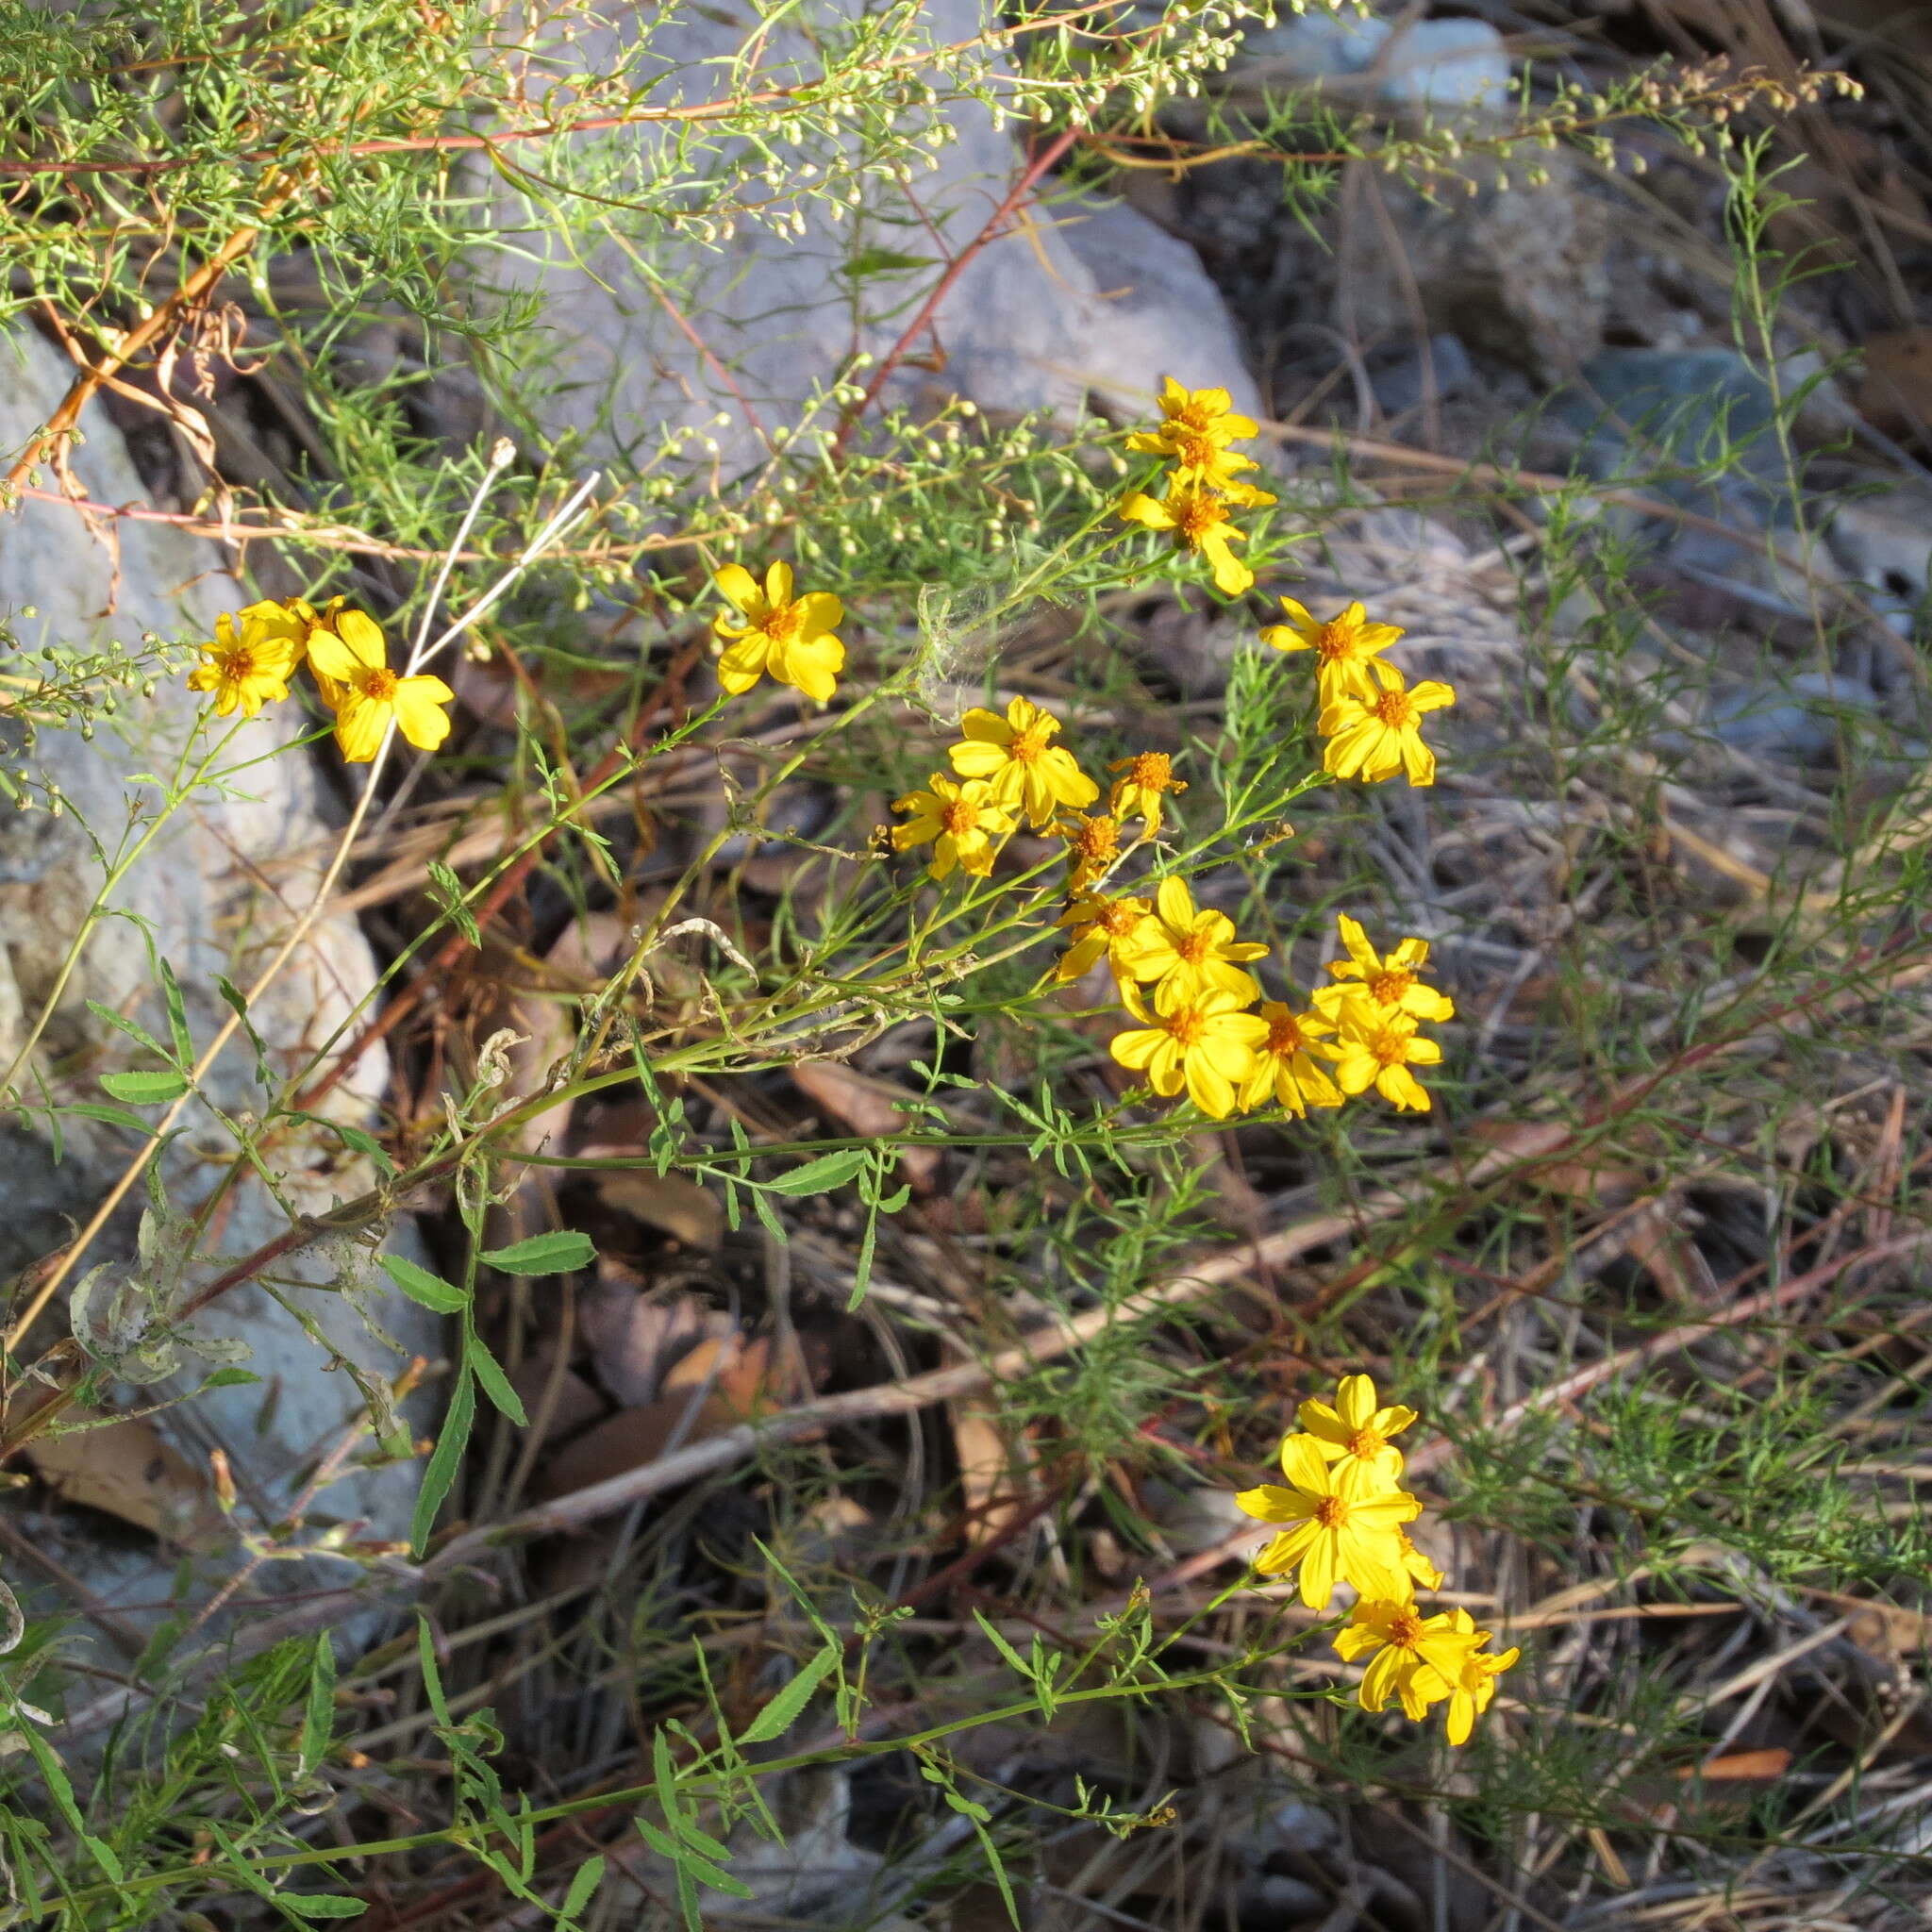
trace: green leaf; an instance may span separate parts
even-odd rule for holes
[[[459,1371],[441,1434],[426,1467],[412,1523],[411,1539],[414,1553],[419,1557],[425,1552],[437,1514],[454,1484],[475,1419],[475,1388],[467,1362]]]
[[[526,1425],[528,1419],[522,1401],[508,1380],[499,1363],[484,1342],[472,1332],[465,1336],[465,1358],[478,1384],[495,1407],[519,1426]]]
[[[481,935],[475,919],[467,903],[461,880],[450,867],[438,861],[430,861],[426,870],[435,889],[431,895],[446,917],[455,924],[473,947],[481,948]]]
[[[975,1607],[974,1615],[982,1631],[1013,1671],[1024,1681],[1030,1684],[1035,1682],[1037,1673],[1020,1655],[993,1624]]]
[[[809,1659],[776,1695],[768,1702],[736,1740],[741,1744],[765,1742],[784,1734],[806,1707],[821,1682],[838,1663],[841,1652],[837,1647],[829,1647]]]
[[[601,1856],[594,1856],[577,1870],[558,1911],[558,1924],[560,1932],[564,1931],[588,1905],[600,1884],[606,1869],[606,1859]]]
[[[338,1676],[332,1634],[325,1630],[316,1638],[299,1748],[301,1765],[306,1772],[313,1772],[324,1760],[332,1739],[334,1723],[334,1692]]]
[[[837,1151],[821,1157],[765,1184],[770,1191],[788,1196],[804,1196],[826,1192],[848,1182],[867,1164],[869,1154],[863,1147]]]
[[[439,1313],[460,1313],[469,1304],[469,1298],[464,1291],[405,1257],[398,1256],[378,1257],[378,1264],[395,1285],[410,1299]]]
[[[749,1899],[756,1896],[753,1889],[703,1857],[691,1847],[681,1840],[672,1839],[640,1817],[633,1822],[650,1847],[675,1865],[681,1875],[687,1874],[697,1882],[733,1896]]]
[[[768,1197],[767,1191],[760,1186],[754,1186],[750,1191],[750,1199],[757,1217],[773,1238],[782,1244],[787,1241],[786,1232]]]
[[[340,1121],[331,1120],[325,1123],[347,1146],[372,1159],[380,1174],[391,1178],[397,1171],[390,1157],[374,1137],[361,1128]]]
[[[173,1057],[183,1069],[192,1068],[195,1058],[193,1041],[187,1021],[183,994],[172,967],[164,958],[158,963],[175,1052]]]
[[[151,1124],[124,1109],[92,1103],[76,1103],[55,1109],[55,1113],[77,1115],[137,1132],[145,1137],[153,1132]]]
[[[147,1051],[163,1059],[171,1058],[168,1050],[154,1036],[133,1020],[92,998],[85,1002],[89,1011],[98,1020],[119,1031]]]
[[[368,1907],[365,1901],[348,1896],[320,1893],[307,1894],[276,1893],[276,1902],[293,1912],[309,1919],[346,1919],[361,1915]]]
[[[578,1271],[589,1267],[595,1261],[595,1248],[588,1237],[577,1231],[566,1230],[534,1236],[505,1248],[484,1252],[480,1258],[491,1267],[508,1274],[530,1276],[540,1276]]]
[[[209,1374],[202,1386],[203,1390],[229,1387],[259,1384],[263,1378],[259,1375],[238,1366],[227,1366],[216,1370]]]
[[[265,1089],[273,1089],[275,1082],[273,1072],[268,1064],[268,1045],[250,1020],[246,999],[226,976],[216,975],[215,984],[222,997],[239,1018],[249,1039],[254,1051],[257,1081]]]
[[[189,1083],[182,1075],[171,1070],[137,1071],[100,1075],[99,1084],[112,1098],[135,1105],[157,1105],[172,1101],[188,1091]]]
[[[901,253],[880,246],[858,249],[836,273],[847,279],[857,282],[874,277],[908,274],[932,269],[935,263],[928,258]]]

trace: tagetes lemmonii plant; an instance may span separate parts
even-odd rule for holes
[[[305,659],[323,701],[334,715],[334,735],[345,763],[372,760],[392,723],[408,743],[432,752],[443,742],[452,725],[445,708],[456,694],[442,679],[431,675],[397,674],[389,667],[384,633],[375,619],[337,598],[319,611],[300,598],[261,602],[216,619],[216,639],[200,646],[204,660],[188,676],[190,691],[211,692],[214,714],[256,717],[263,704],[288,698],[290,680]]]
[[[1257,1573],[1270,1577],[1296,1572],[1298,1594],[1310,1610],[1325,1610],[1338,1583],[1354,1589],[1357,1598],[1332,1642],[1344,1662],[1367,1661],[1357,1695],[1362,1709],[1377,1713],[1394,1699],[1409,1719],[1420,1722],[1436,1704],[1446,1705],[1447,1741],[1459,1746],[1494,1696],[1495,1678],[1518,1660],[1520,1651],[1489,1652],[1491,1636],[1460,1608],[1430,1614],[1415,1603],[1415,1589],[1439,1590],[1443,1574],[1417,1550],[1404,1526],[1421,1514],[1422,1501],[1402,1487],[1404,1457],[1391,1440],[1418,1420],[1413,1408],[1379,1405],[1372,1378],[1357,1374],[1341,1378],[1334,1402],[1304,1401],[1298,1417],[1305,1428],[1284,1437],[1278,1457],[1287,1485],[1264,1484],[1236,1495],[1244,1513],[1278,1529],[1254,1560]]]
[[[836,675],[843,668],[846,649],[835,631],[845,616],[840,598],[820,591],[794,597],[793,571],[787,562],[774,561],[768,567],[762,587],[741,564],[730,563],[715,573],[714,583],[740,616],[720,615],[713,622],[714,634],[726,641],[718,665],[718,681],[724,691],[738,696],[751,690],[764,675],[794,688],[818,704],[828,704],[836,692]]]

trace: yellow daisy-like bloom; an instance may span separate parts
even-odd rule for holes
[[[1155,1093],[1170,1098],[1183,1091],[1209,1117],[1223,1120],[1234,1109],[1239,1091],[1251,1071],[1254,1050],[1267,1030],[1264,1023],[1243,1008],[1248,1002],[1231,991],[1209,986],[1178,997],[1159,998],[1151,1013],[1131,988],[1123,988],[1130,1011],[1147,1024],[1117,1035],[1109,1044],[1112,1056],[1121,1065],[1144,1074]]]
[[[1372,1657],[1358,1688],[1358,1703],[1365,1711],[1379,1712],[1394,1695],[1410,1720],[1423,1720],[1430,1704],[1449,1698],[1477,1641],[1474,1632],[1459,1630],[1451,1613],[1424,1616],[1410,1600],[1365,1599],[1355,1604],[1347,1624],[1332,1639],[1337,1652],[1347,1663]]]
[[[1313,651],[1317,658],[1319,697],[1324,708],[1351,693],[1371,704],[1385,687],[1401,683],[1401,674],[1377,655],[1405,634],[1400,627],[1369,621],[1363,604],[1354,600],[1335,618],[1322,624],[1298,601],[1283,595],[1280,600],[1287,623],[1263,627],[1258,634],[1262,641],[1280,652]]]
[[[1064,983],[1078,979],[1105,956],[1118,986],[1131,984],[1130,958],[1137,938],[1150,923],[1151,905],[1146,899],[1083,892],[1056,923],[1058,927],[1071,929],[1072,942],[1056,966],[1055,980]]]
[[[1143,818],[1149,834],[1158,832],[1162,824],[1164,793],[1186,791],[1188,784],[1172,776],[1172,759],[1167,753],[1148,752],[1112,762],[1108,769],[1124,774],[1114,781],[1108,808],[1113,817],[1123,820],[1135,814]]]
[[[979,876],[990,875],[999,847],[1015,828],[1010,808],[997,797],[988,780],[973,779],[960,783],[935,773],[927,790],[910,792],[893,802],[892,810],[912,812],[913,818],[891,830],[891,843],[901,852],[930,841],[935,849],[927,871],[934,880],[944,880],[956,868]]]
[[[1291,1435],[1281,1445],[1281,1465],[1289,1486],[1263,1485],[1236,1496],[1237,1507],[1261,1522],[1288,1525],[1256,1557],[1256,1568],[1264,1574],[1283,1574],[1299,1564],[1301,1600],[1312,1610],[1325,1609],[1337,1580],[1346,1581],[1364,1596],[1401,1602],[1410,1591],[1399,1543],[1401,1525],[1420,1515],[1422,1505],[1414,1495],[1391,1488],[1370,1466],[1352,1460],[1330,1467],[1307,1437]]]
[[[1212,986],[1238,996],[1241,1006],[1250,1005],[1260,996],[1257,981],[1238,963],[1265,956],[1266,945],[1236,941],[1233,922],[1221,912],[1197,908],[1185,879],[1171,877],[1162,881],[1156,893],[1156,918],[1141,934],[1129,961],[1135,979],[1157,982],[1161,991],[1177,999]]]
[[[728,564],[714,575],[715,586],[741,615],[739,623],[723,614],[712,622],[715,634],[728,642],[718,662],[720,687],[735,696],[752,689],[764,675],[794,688],[818,704],[828,703],[836,690],[836,675],[845,664],[845,647],[834,632],[845,614],[840,598],[823,591],[793,598],[793,571],[780,560],[768,566],[762,589],[742,565]]]
[[[1428,1591],[1440,1591],[1446,1579],[1444,1573],[1417,1547],[1405,1530],[1401,1533],[1402,1559],[1404,1567],[1413,1583]]]
[[[1363,925],[1346,914],[1340,914],[1337,924],[1349,958],[1330,963],[1329,970],[1336,983],[1318,989],[1312,996],[1315,1007],[1333,1021],[1351,1000],[1365,996],[1383,1011],[1407,1013],[1422,1022],[1442,1022],[1453,1018],[1456,1009],[1450,997],[1422,983],[1419,975],[1429,956],[1429,942],[1418,937],[1406,938],[1385,958],[1369,943]]]
[[[213,691],[215,714],[225,717],[240,709],[244,717],[255,718],[264,703],[281,701],[289,695],[288,683],[305,656],[308,625],[299,614],[280,604],[263,600],[233,615],[223,611],[216,619],[215,641],[200,645],[204,660],[190,674],[187,687],[192,691]]]
[[[1389,1440],[1415,1424],[1418,1412],[1405,1406],[1378,1406],[1373,1379],[1365,1374],[1352,1374],[1341,1379],[1334,1405],[1310,1399],[1300,1404],[1297,1419],[1324,1459],[1338,1462],[1350,1458],[1372,1468],[1391,1484],[1400,1478],[1404,1457]]]
[[[1255,574],[1229,549],[1230,542],[1246,541],[1247,534],[1232,524],[1228,514],[1233,492],[1196,486],[1178,476],[1172,476],[1162,501],[1134,491],[1120,503],[1116,512],[1122,519],[1157,530],[1172,532],[1180,545],[1206,558],[1211,566],[1214,584],[1227,596],[1237,596],[1253,586]],[[1241,500],[1250,503],[1273,503],[1275,499],[1266,491],[1243,490]]]
[[[1329,1023],[1317,1013],[1297,1014],[1284,1002],[1263,1001],[1257,1011],[1268,1025],[1268,1036],[1257,1050],[1255,1066],[1241,1098],[1242,1111],[1254,1111],[1274,1102],[1297,1117],[1305,1117],[1308,1108],[1338,1108],[1345,1098],[1318,1060],[1337,1058],[1337,1049],[1318,1036],[1334,1031]]]
[[[1119,858],[1122,824],[1109,815],[1071,814],[1062,818],[1055,827],[1056,834],[1066,841],[1074,862],[1069,883],[1070,894],[1076,895],[1088,891]]]
[[[1476,1719],[1488,1707],[1494,1694],[1496,1677],[1518,1662],[1522,1652],[1517,1646],[1499,1654],[1486,1654],[1482,1647],[1491,1641],[1491,1633],[1477,1629],[1468,1611],[1458,1608],[1451,1613],[1455,1633],[1469,1640],[1472,1646],[1457,1672],[1451,1673],[1430,1662],[1417,1673],[1417,1692],[1432,1703],[1447,1696],[1447,1741],[1454,1747],[1467,1742]]]
[[[385,636],[376,622],[359,609],[342,608],[308,635],[308,662],[324,696],[335,711],[335,737],[345,762],[363,762],[373,759],[392,722],[409,744],[427,751],[440,747],[452,727],[445,708],[456,694],[444,681],[432,675],[399,675],[387,667]]]
[[[1137,452],[1183,458],[1183,445],[1198,441],[1217,449],[1254,437],[1258,432],[1256,421],[1233,411],[1228,390],[1212,387],[1191,391],[1171,375],[1163,376],[1159,404],[1164,421],[1158,428],[1129,435],[1126,447]]]
[[[1456,695],[1448,684],[1430,679],[1407,689],[1399,681],[1382,691],[1370,702],[1353,694],[1343,694],[1324,704],[1317,724],[1328,741],[1324,748],[1324,769],[1334,776],[1379,781],[1405,770],[1411,786],[1429,786],[1435,781],[1436,757],[1421,737],[1420,720],[1426,712],[1453,705]]]
[[[999,798],[1020,805],[1032,827],[1048,826],[1059,807],[1084,808],[1099,797],[1099,785],[1081,771],[1071,751],[1049,741],[1062,727],[1059,720],[1022,696],[1011,699],[1004,718],[987,708],[969,709],[960,720],[964,740],[950,746],[948,754],[955,771],[963,777],[991,780]]]
[[[1404,1012],[1389,1013],[1359,994],[1341,1009],[1340,1056],[1335,1076],[1344,1094],[1357,1095],[1372,1087],[1399,1110],[1429,1111],[1430,1095],[1409,1070],[1414,1065],[1437,1065],[1442,1058],[1440,1043],[1417,1036],[1415,1018]]]

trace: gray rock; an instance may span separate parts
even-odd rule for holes
[[[1378,406],[1387,416],[1401,416],[1421,406],[1428,393],[1422,354],[1413,348],[1371,369],[1371,382]],[[1474,391],[1478,381],[1476,369],[1459,337],[1441,331],[1429,337],[1430,370],[1437,398],[1447,399]]]
[[[1762,758],[1819,765],[1836,758],[1845,732],[1857,730],[1857,714],[1875,712],[1880,700],[1869,685],[1845,676],[1820,673],[1801,673],[1772,689],[1748,688],[1714,696],[1708,708],[1708,724],[1715,736],[1734,748]]]
[[[1308,12],[1291,16],[1245,34],[1242,46],[1244,60],[1268,71],[1249,74],[1249,79],[1288,78],[1329,82],[1366,77],[1374,99],[1386,106],[1413,112],[1503,105],[1510,89],[1510,62],[1500,34],[1485,21],[1463,18],[1418,20],[1400,27],[1388,20],[1347,13]]]
[[[503,225],[522,229],[523,252],[491,270],[498,287],[541,291],[545,326],[537,361],[518,374],[546,436],[580,433],[590,453],[623,475],[634,451],[668,428],[699,437],[694,453],[724,482],[758,459],[766,448],[751,414],[768,429],[796,425],[811,399],[841,375],[853,350],[882,358],[907,330],[949,258],[968,249],[1005,199],[1019,168],[1013,141],[982,101],[945,104],[947,143],[932,148],[935,168],[900,186],[872,182],[864,207],[835,223],[822,199],[803,205],[804,231],[781,234],[749,222],[712,247],[651,240],[657,292],[639,275],[633,258],[611,242],[578,250],[521,211],[507,190],[478,170],[477,190],[499,198]],[[1047,409],[1071,417],[1095,389],[1143,412],[1161,375],[1230,390],[1237,408],[1257,413],[1260,403],[1223,302],[1191,250],[1127,206],[1077,197],[1032,204],[1025,219],[972,255],[912,348],[935,368],[902,367],[882,399],[920,408],[951,394],[1001,413]],[[654,25],[648,49],[653,68],[686,70],[665,101],[714,87],[747,29],[704,8]],[[986,25],[980,0],[930,0],[924,18],[934,43],[968,42]],[[784,25],[763,35],[760,72],[774,75],[810,56],[801,29]],[[619,56],[617,31],[587,26],[565,52],[595,71]],[[613,144],[669,142],[669,131],[644,127],[596,138]],[[822,168],[841,157],[824,148],[790,158]],[[984,79],[996,92],[998,60],[987,55]],[[819,14],[854,10],[856,0],[841,0]],[[865,258],[874,271],[856,280],[851,270]],[[455,384],[441,385],[447,415]]]
[[[177,974],[195,1041],[205,1044],[229,1012],[214,986],[219,974],[242,986],[263,966],[311,893],[327,855],[331,812],[312,759],[299,755],[253,765],[224,800],[203,798],[175,819],[114,899],[121,915],[98,925],[36,1061],[49,1091],[59,1100],[100,1102],[97,1074],[128,1063],[129,1042],[89,1012],[90,998],[167,1035],[142,931]],[[111,841],[153,786],[135,774],[163,768],[182,744],[198,703],[172,675],[147,702],[133,698],[85,744],[75,732],[42,730],[35,760],[72,803],[58,821],[42,811],[0,816],[0,1069],[10,1061],[101,879],[79,821]],[[38,617],[13,619],[23,647],[137,641],[149,629],[171,641],[209,636],[215,613],[251,601],[211,546],[157,524],[123,522],[116,563],[70,510],[34,501],[0,522],[0,598],[10,612],[37,606]],[[361,1412],[354,1386],[260,1286],[235,1290],[199,1319],[205,1332],[241,1341],[260,1384],[216,1389],[155,1419],[200,1470],[214,1446],[225,1448],[243,1494],[242,1521],[273,1522],[325,1451]],[[80,1121],[63,1124],[64,1149],[13,1122],[0,1128],[0,1275],[55,1249],[118,1176],[133,1147],[125,1130]],[[278,1071],[292,1072],[375,984],[374,958],[352,917],[323,918],[252,1015]],[[33,334],[0,339],[0,450],[16,451],[47,418],[72,375],[72,365]],[[417,1485],[414,1465],[351,1473],[318,1506],[322,1520],[358,1521],[377,1539],[404,1533]],[[367,1187],[370,1177],[331,1135],[316,1132],[283,1142],[287,1191],[298,1211],[323,1208]],[[234,1144],[205,1109],[192,1109],[163,1162],[170,1197],[184,1208],[202,1201]],[[144,493],[118,433],[96,408],[87,415],[73,467],[92,500],[124,504]],[[288,1221],[253,1179],[235,1188],[208,1245],[225,1258],[244,1254],[284,1230]],[[91,1574],[74,1544],[66,1555],[102,1601],[166,1602],[175,1557],[164,1552]],[[306,1309],[340,1354],[391,1374],[403,1363],[372,1339],[341,1293],[305,1295]],[[320,1110],[369,1127],[388,1086],[388,1057],[376,1049]],[[262,1104],[245,1037],[212,1067],[206,1090],[230,1114]],[[405,1351],[436,1355],[440,1325],[417,1306],[385,1291],[375,1310]],[[237,752],[268,754],[302,722],[288,707],[247,726]],[[97,1241],[89,1261],[126,1261],[134,1249],[131,1212]],[[303,1579],[299,1566],[269,1564],[260,1588],[291,1589]],[[322,1283],[331,1271],[314,1259],[295,1259],[279,1274]]]

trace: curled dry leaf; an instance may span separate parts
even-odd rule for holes
[[[620,1283],[601,1280],[584,1298],[580,1318],[599,1381],[625,1408],[635,1408],[649,1404],[667,1389],[672,1372],[691,1351],[736,1336],[730,1317],[685,1292],[645,1294]]]

